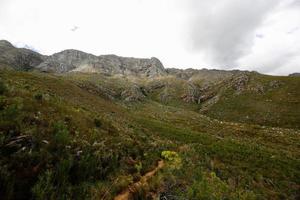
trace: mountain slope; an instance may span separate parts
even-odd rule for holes
[[[27,49],[20,49],[13,47],[8,41],[0,41],[0,60],[1,66],[26,71],[37,71],[58,73],[70,79],[81,80],[77,85],[82,88],[100,93],[110,99],[118,99],[127,102],[137,102],[147,100],[152,100],[169,105],[177,106],[196,111],[214,118],[222,120],[256,124],[276,127],[299,128],[300,114],[299,92],[300,84],[298,77],[275,77],[263,75],[255,72],[240,71],[236,70],[232,71],[201,69],[203,70],[189,69],[183,70],[171,68],[167,70],[157,58],[145,59],[129,58],[112,55],[97,56],[76,50],[67,50],[48,56],[44,56]]]
[[[44,56],[28,49],[16,48],[6,40],[0,40],[0,64],[11,67],[18,70],[36,70],[44,72],[64,73],[74,71],[93,73],[103,73],[111,75],[117,74],[124,75],[130,75],[146,77],[154,77],[166,74],[165,70],[161,62],[156,58],[144,59],[121,57],[114,55],[107,55],[97,56],[76,50],[67,50],[48,56]]]
[[[155,170],[157,165],[163,161],[164,167],[145,184],[135,188],[133,199],[155,199],[159,198],[192,199],[298,199],[300,188],[300,142],[300,79],[296,77],[279,77],[263,75],[255,72],[239,71],[181,69],[165,69],[158,59],[148,59],[124,58],[113,55],[96,56],[75,50],[68,50],[48,56],[44,56],[26,49],[19,49],[4,41],[0,42],[0,199],[112,199],[141,181],[146,173]]]
[[[0,40],[0,61],[1,67],[12,68],[16,70],[26,70],[24,71],[32,70],[38,65],[45,59],[45,56],[43,56],[35,52],[28,49],[22,49],[16,48],[11,44],[8,42],[4,40]]]
[[[97,74],[87,74],[75,73],[63,74],[62,76],[70,80],[74,80],[78,86],[85,89],[104,96],[109,99],[127,102],[143,102],[151,100],[167,105],[179,107],[198,112],[223,121],[231,121],[277,127],[294,128],[299,129],[300,116],[298,110],[300,110],[300,96],[299,92],[300,84],[300,79],[296,77],[275,77],[263,75],[252,72],[225,72],[229,74],[222,76],[216,75],[216,73],[221,74],[224,72],[216,71],[200,71],[186,80],[172,75],[168,75],[150,79],[128,76],[130,77],[108,76]],[[203,72],[206,76],[201,76]]]
[[[238,94],[231,88],[225,91],[218,101],[207,110],[204,111],[208,116],[219,119],[229,121],[235,121],[239,122],[264,125],[276,127],[276,126],[294,128],[300,129],[300,89],[300,79],[295,77],[274,77],[257,74],[253,74],[250,78],[248,83],[243,91]]]
[[[108,98],[102,92],[81,87],[82,81],[91,76],[78,74],[60,75],[9,71],[1,70],[1,101],[0,118],[1,148],[0,193],[5,199],[28,198],[45,199],[111,199],[125,189],[129,184],[137,181],[142,175],[155,167],[158,160],[165,159],[166,165],[162,172],[152,178],[148,188],[142,188],[135,198],[142,199],[151,198],[156,195],[170,195],[180,198],[199,199],[203,198],[252,199],[296,199],[299,194],[299,144],[300,134],[298,130],[266,127],[239,123],[225,122],[212,119],[183,107],[162,104],[147,98],[141,102],[126,103],[122,100]],[[107,83],[107,80],[96,79]]]

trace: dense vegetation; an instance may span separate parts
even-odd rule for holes
[[[180,103],[178,97],[166,103],[157,100],[158,90],[151,93],[143,102],[125,103],[117,96],[112,100],[96,88],[107,86],[119,92],[132,83],[125,79],[97,75],[89,76],[78,74],[63,76],[30,72],[0,71],[0,199],[111,199],[157,165],[157,161],[163,159],[166,164],[162,170],[150,180],[150,184],[135,193],[135,199],[150,199],[161,194],[170,199],[299,199],[300,183],[300,171],[299,92],[300,81],[296,78],[279,78],[284,87],[270,90],[265,89],[263,94],[254,95],[248,90],[238,95],[231,89],[222,89],[224,96],[206,112],[207,116],[200,114],[197,109],[201,109],[201,105]],[[269,84],[272,78],[265,76],[253,77]],[[181,91],[179,83],[173,93]],[[240,117],[247,115],[247,119]]]

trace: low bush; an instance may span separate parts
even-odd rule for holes
[[[59,147],[65,146],[66,145],[70,142],[71,138],[70,137],[69,132],[66,125],[62,122],[58,122],[54,124],[53,129],[54,137],[53,135],[54,145],[55,145]]]
[[[41,101],[43,98],[43,94],[38,92],[39,93],[34,94],[34,98],[39,101]]]
[[[218,177],[216,175],[214,172],[204,172],[201,176],[197,178],[190,188],[188,190],[187,195],[189,199],[231,199],[252,200],[257,199],[257,198],[253,192],[242,189],[236,189],[230,188],[230,186],[226,182],[222,180]]]
[[[98,128],[100,128],[102,125],[102,123],[100,119],[99,118],[95,118],[94,121],[95,126]]]
[[[3,80],[0,79],[0,95],[3,95],[8,89],[6,85]]]
[[[0,96],[0,111],[4,109],[6,104],[6,100],[4,96]]]
[[[181,158],[178,153],[177,153],[173,151],[162,151],[161,155],[163,159],[164,158],[169,164],[170,168],[176,169],[180,169],[182,165],[182,161]]]
[[[48,170],[44,173],[45,174],[40,175],[38,180],[37,182],[32,189],[33,196],[38,200],[42,200],[46,199],[53,200],[55,199],[54,193],[55,195],[55,188],[53,184],[53,175],[52,171]]]

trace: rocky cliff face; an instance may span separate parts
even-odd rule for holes
[[[83,75],[90,78],[83,79],[76,85],[90,92],[112,100],[121,100],[125,102],[135,102],[150,99],[168,104],[179,104],[183,102],[189,104],[197,104],[201,107],[200,111],[204,113],[220,101],[224,101],[224,96],[229,93],[235,96],[253,92],[257,95],[263,95],[269,91],[274,91],[279,89],[284,83],[279,80],[274,80],[264,83],[254,80],[258,73],[234,70],[232,71],[199,69],[177,69],[173,68],[165,69],[161,62],[156,58],[144,59],[107,55],[97,56],[80,51],[71,49],[56,53],[50,56],[45,56],[27,49],[16,48],[7,41],[0,41],[0,68],[7,67],[19,70],[35,70],[45,72],[61,73],[62,76],[66,76],[78,78]],[[75,73],[73,72],[83,72],[86,74]],[[98,80],[102,80],[100,85]]]
[[[97,56],[80,51],[71,49],[56,53],[50,56],[45,56],[28,49],[16,48],[11,44],[4,40],[0,40],[0,64],[12,67],[19,70],[38,70],[44,72],[64,73],[78,71],[76,72],[98,73],[102,73],[110,75],[130,75],[144,77],[155,77],[165,75],[166,72],[161,62],[157,58],[145,59],[122,57],[114,55],[107,55]]]
[[[189,80],[201,79],[202,81],[206,83],[213,82],[219,82],[224,80],[230,78],[239,73],[239,71],[238,70],[228,71],[223,70],[207,69],[194,69],[190,68],[188,69],[184,69],[168,68],[166,70],[168,74],[176,76],[178,78]]]
[[[63,73],[68,72],[80,67],[87,66],[89,63],[97,61],[97,57],[93,55],[85,53],[80,51],[74,50],[66,50],[61,52],[52,55],[46,58],[43,62],[39,64],[36,68],[37,69],[44,72],[50,72]]]
[[[2,67],[12,68],[16,70],[22,70],[26,71],[34,69],[34,68],[42,62],[47,57],[28,49],[19,48],[15,48],[12,44],[4,40],[0,40],[0,62],[3,66]]]
[[[152,77],[161,76],[167,73],[166,72],[161,62],[156,58],[144,59],[121,57],[114,55],[107,55],[97,56],[79,51],[75,50],[66,50],[59,53],[54,54],[38,65],[37,68],[38,69],[45,72],[53,72],[62,73],[74,71],[78,72],[95,73],[102,73],[112,75],[131,75],[145,77]]]
[[[165,69],[162,63],[156,58],[145,59],[126,57],[122,57],[114,55],[103,55],[99,56],[72,49],[62,51],[49,56],[45,56],[31,50],[22,48],[16,48],[10,43],[4,40],[0,40],[0,67],[7,67],[19,70],[29,71],[32,70],[36,70],[44,72],[62,73],[73,72],[98,73],[111,75],[134,76],[144,78],[152,78],[169,75],[181,79],[189,81],[201,81],[201,85],[221,82],[232,77],[238,73],[238,71],[211,70],[203,69],[199,70],[195,69],[186,69],[186,70],[170,68],[171,69]]]

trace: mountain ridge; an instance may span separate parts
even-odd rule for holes
[[[15,48],[8,43],[0,41],[0,102],[0,197],[8,199],[113,199],[123,191],[137,189],[133,195],[135,199],[155,199],[172,196],[177,199],[299,199],[300,161],[300,78],[290,76],[269,76],[254,72],[188,69],[184,70],[164,68],[160,70],[158,61],[154,58],[145,60],[119,57],[115,55],[100,56],[88,55],[84,52],[68,50],[49,56],[44,56],[28,50]],[[133,188],[148,172],[153,170],[163,160],[164,168],[146,183]],[[54,69],[55,73],[51,73],[50,69]],[[81,73],[85,70],[89,73]]]
[[[0,59],[0,63],[10,65],[19,70],[36,70],[44,72],[64,73],[73,71],[86,72],[110,74],[135,75],[139,76],[152,77],[160,76],[166,74],[165,69],[160,60],[154,57],[149,59],[143,58],[123,57],[110,54],[111,55],[102,55],[98,56],[78,50],[73,49],[69,49],[47,56],[38,53],[28,49],[14,47],[11,43],[5,40],[1,40],[0,51],[1,55]],[[21,62],[15,62],[20,56]],[[33,59],[40,59],[37,61]]]
[[[27,71],[30,70],[35,70],[44,72],[63,73],[70,72],[97,73],[101,73],[109,75],[119,74],[120,75],[131,75],[152,78],[167,75],[174,75],[180,78],[186,78],[198,73],[207,74],[208,71],[214,74],[218,73],[224,75],[232,73],[251,72],[246,70],[240,70],[236,69],[232,70],[210,69],[202,68],[203,69],[189,68],[183,69],[171,67],[165,67],[159,59],[155,57],[147,58],[125,57],[112,54],[100,55],[96,55],[75,49],[66,49],[51,55],[44,55],[31,49],[16,47],[7,40],[0,40],[0,63],[6,65],[6,66],[11,65],[14,69]],[[295,72],[286,76],[300,77],[298,72]],[[71,62],[75,58],[75,64]],[[250,71],[256,73],[260,73],[255,71]]]
[[[186,69],[164,68],[163,64],[156,58],[144,59],[121,57],[114,55],[107,55],[97,56],[80,51],[71,49],[62,51],[49,56],[41,55],[26,49],[14,48],[8,41],[2,41],[0,45],[0,68],[11,68],[20,71],[24,71],[47,72],[52,75],[72,80],[77,86],[94,94],[99,95],[107,99],[124,103],[144,103],[150,100],[160,103],[192,110],[212,117],[221,120],[234,121],[239,122],[282,127],[299,127],[298,120],[300,116],[297,110],[299,110],[298,89],[300,85],[298,77],[288,76],[274,76],[264,75],[256,72],[233,70],[229,71],[221,70],[195,69]]]
[[[165,68],[159,59],[155,57],[147,58],[141,58],[117,56],[113,54],[101,55],[98,56],[93,54],[74,49],[68,49],[49,55],[43,55],[30,49],[22,48],[18,48],[14,46],[7,40],[0,40],[0,53],[6,52],[8,56],[0,58],[0,63],[5,64],[7,60],[12,60],[8,64],[13,64],[14,68],[20,70],[36,70],[46,72],[62,73],[76,71],[76,72],[95,73],[101,73],[111,75],[117,74],[126,75],[133,75],[145,77],[154,77],[166,75],[175,75],[178,77],[187,77],[193,74],[201,72],[223,73],[246,72],[249,71],[231,70],[204,69],[196,69],[190,68],[186,69],[170,68]],[[22,62],[15,62],[14,60],[17,56],[16,54],[20,55]],[[38,61],[34,60],[38,57]],[[28,62],[32,62],[31,64],[27,64]]]

